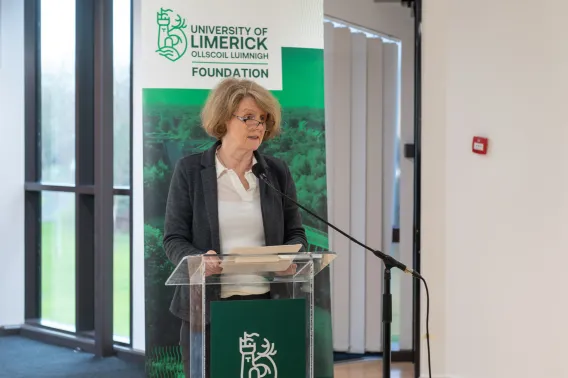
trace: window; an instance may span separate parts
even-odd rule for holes
[[[71,186],[75,184],[75,38],[75,0],[62,0],[55,8],[53,1],[43,0],[40,9],[41,28],[40,33],[41,47],[40,64],[41,74],[40,91],[41,123],[41,183]],[[73,193],[55,192],[41,192],[41,250],[40,255],[41,269],[40,273],[41,281],[41,320],[43,324],[71,331],[75,329],[75,197]],[[69,22],[61,22],[62,18]]]
[[[130,113],[131,83],[131,35],[130,31],[131,27],[131,4],[130,0],[114,0],[113,9],[113,58],[114,94],[114,155],[114,183],[115,187],[130,188],[130,158],[131,154],[130,141],[130,129],[131,117]]]
[[[41,22],[40,35],[41,44],[40,55],[41,83],[40,87],[41,99],[41,171],[42,182],[47,183],[66,185],[73,185],[75,181],[75,49],[76,42],[75,35],[75,0],[41,0],[40,17]]]
[[[44,338],[57,338],[100,356],[112,354],[116,344],[131,344],[131,78],[131,0],[25,0],[26,149],[26,321],[30,332],[36,332]],[[113,60],[98,59],[101,55],[113,53]],[[105,29],[112,23],[112,30]]]
[[[113,322],[114,328],[113,332],[115,340],[125,343],[130,343],[130,325],[131,321],[130,310],[130,294],[131,290],[130,267],[131,263],[130,242],[130,196],[115,196],[114,201],[114,228],[113,283],[114,317]]]
[[[41,197],[41,274],[41,314],[42,322],[46,325],[71,331],[75,331],[75,195],[72,193],[43,191]]]
[[[113,104],[114,118],[113,177],[114,187],[130,189],[131,171],[131,108],[130,104],[131,94],[131,0],[114,0],[113,7],[113,52],[114,100]],[[131,277],[130,273],[131,257],[130,198],[127,194],[114,197],[114,254],[113,258],[114,280],[114,322],[114,340],[130,343],[130,307]]]

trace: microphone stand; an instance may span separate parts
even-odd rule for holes
[[[383,378],[391,378],[391,334],[392,312],[391,275],[391,268],[396,268],[420,278],[418,273],[409,268],[391,256],[385,254],[379,250],[375,250],[365,245],[325,220],[273,186],[267,178],[264,167],[257,163],[252,168],[253,174],[266,183],[269,187],[307,212],[325,224],[360,246],[372,252],[374,255],[382,260],[384,264],[384,283],[382,301],[382,316],[383,332],[382,336],[383,350]]]

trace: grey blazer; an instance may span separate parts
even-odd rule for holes
[[[204,254],[209,250],[220,251],[216,168],[215,163],[215,152],[220,144],[219,140],[209,150],[182,158],[176,164],[170,185],[166,208],[163,243],[166,255],[173,264],[177,265],[185,256]],[[307,248],[307,241],[298,207],[290,201],[285,199],[260,180],[259,187],[266,245],[302,244],[304,252]],[[296,200],[296,187],[288,167],[282,160],[262,155],[255,151],[257,162],[265,166],[268,178],[274,186]],[[174,315],[184,320],[189,320],[189,291],[187,286],[177,286],[169,309]],[[280,284],[271,284],[271,294],[273,298],[285,295],[282,291],[289,288]],[[213,288],[207,292],[208,303],[218,298],[218,284],[217,289]]]

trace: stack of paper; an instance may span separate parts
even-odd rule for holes
[[[294,254],[299,252],[301,245],[298,244],[294,245],[287,245],[260,247],[240,248],[232,249],[228,255],[223,255],[221,266],[223,270],[223,274],[250,274],[268,272],[282,272],[287,270],[293,262]]]

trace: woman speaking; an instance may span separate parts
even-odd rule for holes
[[[262,142],[272,139],[280,132],[281,112],[278,102],[269,91],[251,80],[224,79],[210,94],[202,111],[202,125],[208,134],[218,140],[211,148],[203,152],[182,158],[177,162],[171,181],[167,202],[164,230],[164,248],[169,259],[176,265],[186,256],[193,255],[229,253],[233,248],[293,244],[301,244],[304,251],[307,246],[306,237],[298,207],[274,191],[252,173],[252,166],[257,163],[265,167],[267,177],[274,187],[296,200],[296,187],[288,167],[282,160],[262,155],[257,151]],[[281,296],[278,285],[267,283],[251,284],[222,285],[219,294],[207,300],[273,299]],[[177,286],[170,308],[171,313],[182,319],[180,342],[182,349],[185,375],[189,376],[190,367],[189,354],[190,331],[189,316],[189,290],[187,286]],[[218,260],[206,259],[206,275],[220,274],[221,270]]]

